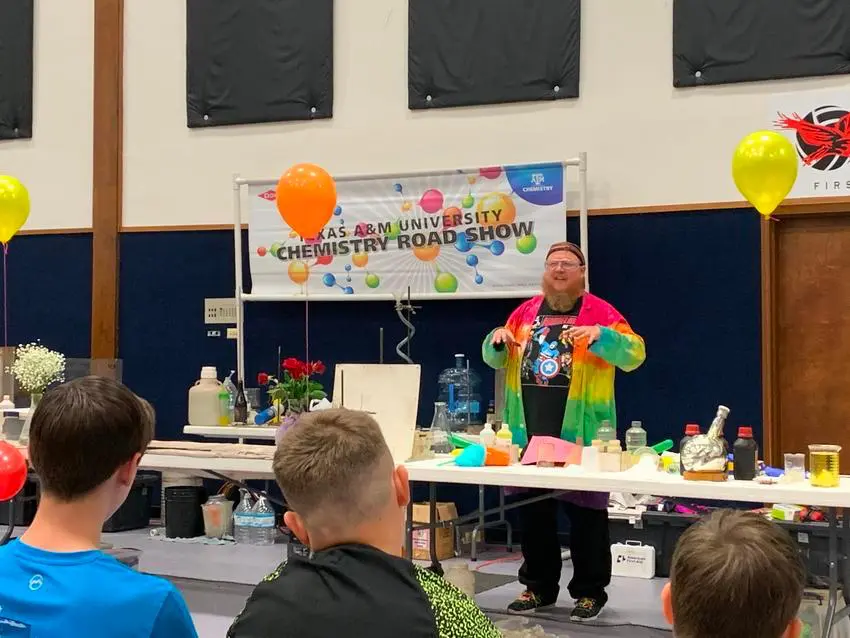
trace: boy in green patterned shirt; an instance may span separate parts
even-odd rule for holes
[[[376,638],[495,638],[501,635],[472,599],[437,575],[398,556],[403,543],[405,511],[410,497],[406,468],[395,465],[377,423],[367,413],[337,409],[306,414],[281,439],[274,458],[274,473],[291,509],[284,515],[285,524],[313,552],[310,559],[293,556],[257,586],[229,631],[227,638],[335,638],[346,635]]]

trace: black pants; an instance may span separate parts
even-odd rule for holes
[[[562,565],[560,544],[557,534],[557,515],[559,507],[564,507],[570,522],[570,551],[574,570],[573,577],[568,586],[569,593],[575,599],[586,597],[596,599],[602,606],[608,601],[605,589],[610,583],[612,567],[607,509],[599,510],[580,507],[571,503],[548,499],[519,508],[522,525],[522,549],[524,560],[519,572],[519,580],[529,590],[545,600],[550,600],[558,596]]]

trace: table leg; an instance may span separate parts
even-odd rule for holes
[[[413,556],[412,554],[413,534],[413,503],[411,499],[408,503],[406,513],[405,540],[405,545],[404,550],[405,556],[408,560],[412,560]]]
[[[827,609],[826,610],[823,634],[823,638],[830,638],[835,618],[835,611],[837,602],[838,578],[838,563],[839,559],[838,550],[838,532],[836,519],[837,514],[834,508],[829,508],[826,512],[829,524],[829,541],[828,550],[829,572],[829,589]]]
[[[438,528],[437,498],[436,494],[437,484],[432,482],[429,485],[429,507],[430,515],[429,530],[430,552],[431,564],[430,569],[439,575],[443,575],[443,570],[437,555],[437,537],[436,532]]]

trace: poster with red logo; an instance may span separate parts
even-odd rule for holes
[[[548,245],[566,239],[565,164],[554,163],[516,166],[503,166],[402,177],[337,179],[338,207],[318,237],[305,240],[289,228],[278,213],[275,201],[275,181],[249,187],[249,247],[252,294],[295,299],[385,299],[407,295],[408,289],[414,298],[524,297],[538,293]]]
[[[832,90],[777,94],[772,97],[769,118],[771,128],[785,134],[795,147],[799,158],[799,170],[797,182],[788,197],[834,197],[850,195],[850,90]]]

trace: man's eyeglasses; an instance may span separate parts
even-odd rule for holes
[[[567,261],[550,261],[545,264],[546,269],[551,271],[564,270],[564,271],[573,270],[581,267],[581,264],[577,262]]]

